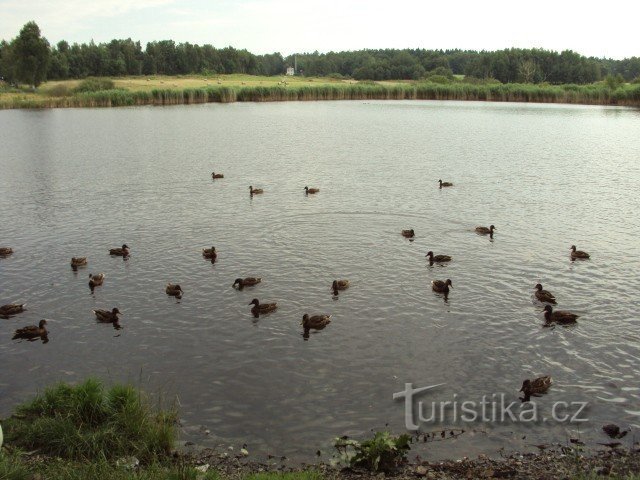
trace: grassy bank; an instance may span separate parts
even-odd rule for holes
[[[284,80],[280,77],[227,76],[214,78],[194,77],[184,78],[172,77],[113,79],[111,89],[94,91],[79,91],[79,81],[52,82],[44,85],[38,92],[26,92],[14,89],[5,89],[4,93],[0,93],[0,108],[116,107],[120,106],[165,105],[212,103],[288,101],[349,100],[461,100],[509,102],[563,103],[570,104],[640,106],[640,84],[625,85],[612,89],[603,83],[590,85],[503,84],[497,83],[473,84],[458,80],[450,83],[420,82],[356,82],[351,80],[294,78]]]
[[[59,384],[47,389],[32,400],[17,407],[14,414],[1,422],[6,437],[0,453],[0,480],[94,479],[99,480],[329,480],[370,480],[385,477],[379,470],[388,471],[398,480],[413,480],[418,477],[437,479],[499,478],[563,478],[570,479],[613,478],[640,479],[640,451],[638,444],[588,453],[581,446],[563,445],[550,446],[541,453],[513,453],[494,460],[484,456],[474,459],[428,462],[416,458],[414,463],[408,462],[409,435],[393,436],[386,432],[377,432],[373,438],[361,442],[340,438],[341,447],[355,449],[356,454],[347,463],[351,468],[341,469],[322,463],[311,465],[287,465],[273,460],[263,463],[245,458],[247,453],[234,456],[217,450],[201,449],[191,454],[176,451],[177,417],[174,407],[163,408],[133,387],[119,384],[108,388],[96,380],[90,379],[76,386]]]

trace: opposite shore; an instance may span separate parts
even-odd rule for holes
[[[116,78],[93,82],[104,87],[91,90],[77,88],[83,81],[71,80],[44,83],[37,91],[22,90],[5,86],[0,89],[0,109],[108,107],[213,103],[299,101],[342,100],[442,100],[571,104],[640,107],[640,84],[626,84],[613,88],[603,83],[584,85],[566,85],[503,83],[465,83],[463,79],[448,83],[439,83],[428,81],[388,81],[380,82],[322,78],[290,77],[259,77],[244,75],[229,75],[216,77],[195,75],[167,77],[161,76]]]

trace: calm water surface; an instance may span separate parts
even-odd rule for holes
[[[410,381],[416,386],[445,383],[422,401],[471,400],[502,393],[512,402],[524,378],[550,373],[556,381],[549,394],[536,400],[542,410],[556,401],[588,401],[588,424],[554,424],[475,423],[459,439],[431,444],[423,457],[438,458],[489,453],[577,436],[591,444],[605,440],[599,428],[607,422],[636,427],[640,424],[639,241],[640,113],[632,109],[547,105],[391,101],[254,104],[0,112],[0,244],[14,247],[14,256],[0,260],[0,303],[27,302],[29,311],[0,323],[0,416],[52,381],[78,381],[92,374],[110,381],[132,381],[150,392],[179,397],[183,438],[204,446],[246,444],[255,459],[270,453],[303,460],[329,450],[333,436],[365,436],[371,428],[404,431],[404,405],[391,397]],[[532,300],[533,286],[539,281],[556,295],[560,307],[582,315],[574,328],[544,328],[540,305]],[[15,328],[49,318],[50,343],[10,341]],[[333,314],[331,326],[305,340],[299,322],[304,312]],[[123,312],[121,331],[95,323],[91,309],[117,306]],[[276,313],[254,319],[247,304],[255,297],[280,304]],[[452,278],[454,288],[447,302],[430,290],[430,280]],[[262,284],[239,292],[230,287],[236,277],[262,276]],[[451,265],[430,267],[424,257],[428,250],[454,256]],[[334,278],[350,278],[352,287],[334,300],[329,287]],[[87,285],[88,272],[105,272],[106,281],[92,296]],[[128,261],[110,257],[106,251],[125,242],[133,249]],[[568,252],[572,243],[592,254],[592,260],[572,263]],[[166,282],[179,282],[186,293],[180,302],[164,294]],[[219,261],[213,266],[201,258],[201,249],[213,245],[219,250]],[[89,267],[73,273],[68,265],[71,256],[89,256]],[[497,225],[494,240],[474,234],[475,225]],[[398,232],[414,227],[416,239],[409,243]],[[249,198],[248,185],[266,189],[264,195]],[[304,197],[303,186],[321,187],[319,195]],[[437,179],[455,182],[455,188],[438,190]],[[211,182],[210,171],[225,173],[225,179]]]

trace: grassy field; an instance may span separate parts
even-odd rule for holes
[[[349,79],[298,77],[266,77],[243,75],[210,76],[192,75],[188,76],[148,76],[105,79],[52,81],[42,84],[36,91],[14,88],[0,84],[0,109],[19,108],[108,107],[146,105],[168,105],[219,102],[244,102],[287,101],[403,99],[422,100],[463,100],[513,102],[561,103],[604,105],[640,106],[640,85],[625,85],[613,90],[603,83],[587,85],[512,84],[488,83],[466,83],[464,79],[439,79],[415,81],[357,81]],[[100,83],[110,86],[97,89],[78,89],[87,86],[87,82]]]

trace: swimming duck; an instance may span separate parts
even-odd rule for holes
[[[255,298],[248,304],[253,306],[251,310],[252,314],[257,317],[260,314],[268,313],[273,311],[277,309],[277,303],[265,303],[261,304],[258,299]]]
[[[432,263],[442,263],[451,261],[452,259],[450,256],[446,255],[434,255],[432,251],[429,251],[426,255],[426,257],[429,257],[429,262]]]
[[[89,276],[89,287],[90,287],[92,294],[93,292],[95,287],[97,286],[101,286],[105,277],[104,273],[100,273],[94,275],[90,273]]]
[[[541,302],[552,303],[550,304],[555,304],[557,303],[555,297],[548,291],[543,289],[542,285],[539,282],[535,287],[536,290],[535,295],[537,299]]]
[[[615,424],[607,424],[602,427],[602,429],[610,438],[614,438],[619,439],[625,437],[630,430],[621,430],[619,426]]]
[[[183,292],[180,285],[178,284],[174,284],[168,283],[165,290],[167,295],[172,296],[174,296],[179,299],[182,297]]]
[[[590,256],[587,252],[576,250],[576,246],[572,244],[571,249],[571,259],[586,259],[590,258]]]
[[[402,230],[401,234],[406,238],[413,238],[415,235],[415,233],[413,229],[409,229],[411,230]]]
[[[88,265],[87,264],[87,257],[72,257],[71,262],[71,266],[74,271],[79,267]]]
[[[232,287],[238,286],[237,288],[241,290],[246,286],[253,286],[261,282],[261,278],[251,277],[250,277],[243,278],[237,278],[232,285]]]
[[[569,324],[576,323],[576,319],[580,317],[579,316],[568,311],[554,311],[550,305],[546,305],[544,308],[544,315],[545,319],[548,323],[553,322],[564,324]]]
[[[550,387],[552,383],[552,378],[549,376],[543,376],[530,380],[528,379],[524,380],[520,392],[524,393],[525,397],[528,397],[532,395],[536,395],[535,396],[546,393]]]
[[[0,317],[8,317],[22,312],[25,310],[24,307],[25,304],[7,304],[0,307]]]
[[[344,279],[346,280],[334,280],[332,283],[332,287],[333,293],[334,295],[338,295],[338,291],[340,290],[344,290],[348,288],[350,283],[349,280]]]
[[[252,186],[249,187],[250,191],[250,195],[258,194],[262,194],[263,193],[263,189],[259,188],[254,189]]]
[[[122,256],[124,257],[129,255],[129,247],[125,244],[123,244],[122,247],[118,248],[110,249],[109,251],[110,255],[117,256]]]
[[[222,174],[217,174],[214,172],[212,172],[211,177],[212,175],[212,179],[217,179],[224,178],[224,175]]]
[[[12,339],[26,339],[30,340],[35,339],[39,337],[41,338],[46,337],[48,333],[45,326],[48,322],[44,319],[40,321],[38,326],[32,325],[21,328],[16,330]]]
[[[447,182],[443,182],[441,179],[439,180],[440,188],[447,187],[449,187],[453,186],[453,183]]]
[[[431,282],[433,291],[440,293],[448,294],[449,293],[449,289],[452,288],[452,283],[450,279],[445,280],[447,281],[435,280]]]
[[[318,188],[310,188],[307,186],[305,186],[304,189],[306,194],[314,194],[319,192],[321,190]]]
[[[315,315],[310,317],[309,315],[305,313],[302,320],[301,324],[306,332],[310,329],[320,330],[325,328],[331,321],[331,315]]]
[[[99,322],[110,323],[114,323],[119,321],[118,315],[122,313],[115,306],[111,311],[98,309],[92,311],[95,315]]]
[[[214,246],[213,246],[209,249],[206,248],[202,250],[202,254],[204,258],[211,259],[212,263],[217,259],[217,254],[216,250]]]
[[[475,228],[475,233],[486,235],[486,234],[493,235],[494,230],[496,229],[494,225],[490,225],[490,227],[489,228],[481,226]]]
[[[13,253],[13,249],[9,247],[0,247],[0,255],[1,257],[5,257],[10,255]]]

